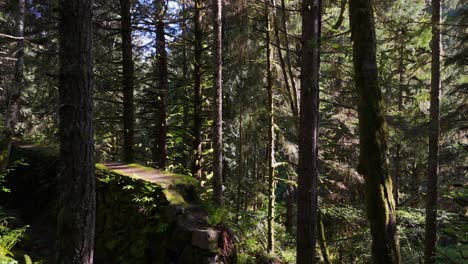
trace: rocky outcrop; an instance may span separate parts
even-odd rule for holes
[[[209,224],[209,215],[199,204],[197,193],[197,182],[192,178],[185,176],[157,170],[135,164],[103,163],[96,165],[96,182],[97,194],[95,263],[130,263],[172,263],[177,264],[234,263],[234,251],[226,251],[223,242],[226,235],[225,229],[220,229]],[[54,227],[57,210],[56,200],[60,191],[56,187],[56,177],[58,160],[55,149],[24,145],[14,147],[13,154],[15,167],[6,178],[12,191],[8,198],[10,205],[43,221]]]

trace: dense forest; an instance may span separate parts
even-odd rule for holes
[[[118,263],[272,263],[376,263],[468,263],[468,4],[462,0],[47,0],[0,0],[0,263],[52,263],[63,264]]]

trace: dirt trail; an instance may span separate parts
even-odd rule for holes
[[[155,183],[160,184],[166,184],[171,185],[175,183],[177,179],[177,175],[172,175],[166,172],[152,168],[139,166],[135,165],[129,165],[124,163],[112,162],[106,162],[102,164],[104,164],[108,169],[116,172],[117,173],[145,180],[146,181]]]

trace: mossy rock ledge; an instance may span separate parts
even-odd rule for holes
[[[219,231],[208,224],[208,214],[199,204],[197,189],[198,184],[194,179],[187,176],[162,171],[134,164],[108,163],[96,163],[96,232],[95,263],[129,263],[172,263],[176,264],[233,263],[233,256],[222,256],[222,239]],[[19,210],[36,221],[49,223],[51,229],[55,228],[57,212],[57,203],[60,191],[56,181],[58,158],[56,149],[33,145],[17,145],[13,147],[12,154],[14,167],[7,176],[7,183],[12,192],[6,198],[9,206]]]

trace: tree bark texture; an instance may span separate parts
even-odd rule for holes
[[[424,258],[426,264],[436,263],[437,220],[438,181],[439,159],[439,141],[440,127],[439,104],[439,97],[441,81],[440,80],[440,62],[441,42],[440,40],[441,0],[432,0],[432,53],[431,76],[430,107],[429,142],[428,166],[427,185],[426,212],[425,235],[425,243]]]
[[[120,0],[121,14],[122,61],[123,71],[122,86],[123,84],[123,131],[124,136],[123,149],[123,157],[124,161],[130,163],[134,161],[134,124],[135,120],[134,113],[134,87],[133,83],[134,75],[134,68],[132,52],[132,39],[131,16],[130,10],[131,6],[131,0]]]
[[[14,69],[14,76],[12,85],[7,88],[6,101],[7,106],[4,118],[3,138],[0,141],[0,172],[7,167],[11,148],[11,144],[15,131],[16,124],[18,120],[19,106],[24,83],[24,47],[25,49],[24,40],[24,22],[25,0],[16,0],[15,19],[15,37],[17,37],[15,58],[16,58]]]
[[[222,110],[223,99],[222,68],[223,67],[222,60],[222,0],[213,0],[212,4],[213,12],[213,53],[214,57],[213,88],[213,180],[214,200],[216,204],[220,205],[222,204],[223,164],[223,151]]]
[[[158,82],[157,87],[157,94],[154,117],[155,115],[155,127],[152,153],[153,157],[154,166],[160,169],[165,169],[167,164],[167,146],[166,142],[167,136],[167,131],[166,116],[168,84],[168,77],[167,58],[165,34],[165,24],[164,19],[166,7],[164,1],[160,1],[156,3],[158,7],[157,9],[156,34],[156,62],[157,78]]]
[[[276,181],[274,178],[275,170],[274,166],[275,160],[275,142],[274,119],[273,85],[272,82],[271,57],[271,47],[270,49],[271,35],[270,10],[268,1],[265,1],[266,43],[267,77],[267,87],[266,85],[268,96],[268,116],[269,120],[268,129],[267,162],[268,184],[268,202],[267,225],[267,252],[274,255],[275,249],[275,232],[274,228],[275,216],[275,197]]]
[[[376,41],[372,0],[349,0],[349,6],[351,29],[353,45],[353,59],[355,75],[355,83],[359,96],[358,108],[359,122],[360,151],[358,171],[365,177],[366,208],[371,230],[373,262],[377,264],[400,263],[400,257],[396,226],[395,205],[392,188],[392,181],[388,171],[387,156],[386,128],[382,95],[378,80],[378,71],[376,59]]]
[[[317,158],[318,152],[317,148],[318,132],[319,94],[320,41],[321,27],[321,0],[302,0],[302,28],[301,73],[301,90],[300,107],[299,140],[298,196],[297,264],[316,263],[316,253],[317,199],[317,179],[318,175],[317,166]]]
[[[58,218],[55,263],[64,264],[86,264],[93,263],[95,220],[95,186],[93,152],[93,132],[92,113],[93,102],[92,79],[93,72],[92,61],[92,0],[61,0],[59,4],[60,16],[60,24],[59,28],[60,40],[59,115],[60,166],[58,178],[59,188],[61,192]]]
[[[193,126],[193,140],[194,158],[192,168],[192,175],[198,178],[202,178],[202,122],[203,124],[202,115],[202,89],[201,85],[202,79],[202,71],[203,33],[201,28],[202,20],[201,12],[202,4],[201,0],[195,0],[194,21],[194,36],[195,40],[194,55],[194,92],[193,103],[194,107],[193,118],[194,123]]]

